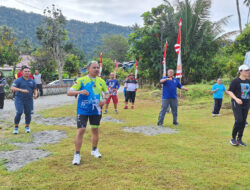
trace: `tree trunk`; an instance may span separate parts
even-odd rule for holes
[[[61,87],[63,84],[62,77],[63,71],[63,67],[60,60],[57,60],[58,69],[59,77],[59,81]]]
[[[236,2],[238,17],[239,23],[240,33],[242,33],[242,27],[241,22],[241,18],[239,6],[239,2],[240,1],[236,0]]]

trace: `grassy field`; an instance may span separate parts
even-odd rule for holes
[[[122,127],[129,126],[156,125],[161,103],[161,98],[158,91],[139,90],[137,97],[135,110],[123,110],[123,96],[120,97],[119,114],[115,114],[111,103],[108,115],[126,122],[121,124],[102,122],[100,129],[100,136],[99,149],[103,156],[103,159],[95,159],[90,155],[91,147],[91,136],[89,128],[84,138],[84,142],[81,153],[82,157],[81,165],[75,167],[71,164],[74,152],[74,137],[77,129],[73,127],[51,126],[38,125],[32,122],[32,132],[47,130],[65,130],[68,137],[57,144],[44,146],[41,148],[52,152],[51,156],[27,165],[23,168],[14,172],[8,172],[3,166],[4,160],[0,161],[0,189],[105,189],[109,190],[118,189],[134,189],[138,190],[149,189],[216,189],[246,189],[250,189],[250,127],[246,127],[243,139],[248,147],[234,147],[229,144],[234,119],[229,105],[230,99],[226,97],[221,111],[222,117],[211,117],[213,102],[211,95],[191,98],[188,93],[183,93],[179,102],[178,119],[180,126],[175,128],[172,124],[172,115],[166,114],[164,126],[178,129],[178,133],[169,135],[165,134],[154,136],[146,136],[142,134],[122,132]],[[31,141],[28,134],[20,134],[14,137],[10,134],[12,129],[8,127],[0,129],[2,136],[9,139],[1,143],[0,150],[12,150],[16,147],[8,144],[8,142],[24,142]],[[75,112],[75,104],[43,111],[43,117],[56,117],[73,116]]]

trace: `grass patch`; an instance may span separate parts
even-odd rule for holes
[[[161,103],[161,97],[152,97],[152,92],[145,90],[139,90],[136,100],[135,109],[123,110],[123,96],[119,96],[119,114],[115,114],[112,102],[107,115],[125,122],[120,124],[105,122],[101,123],[99,149],[103,156],[103,159],[96,159],[90,156],[91,146],[91,134],[88,128],[83,141],[84,142],[81,153],[82,157],[82,164],[78,166],[72,166],[71,162],[74,154],[74,137],[76,133],[76,129],[72,127],[54,126],[48,126],[32,124],[32,133],[44,130],[65,130],[69,138],[63,139],[60,143],[53,145],[46,145],[42,147],[53,154],[49,157],[29,164],[23,168],[12,173],[5,171],[0,161],[0,187],[23,189],[136,189],[230,189],[250,189],[250,162],[250,147],[233,147],[229,144],[234,118],[231,110],[222,108],[221,112],[222,116],[213,118],[211,114],[213,103],[211,96],[191,99],[187,96],[179,100],[178,119],[180,126],[177,133],[169,135],[165,134],[154,136],[146,136],[142,134],[122,132],[122,127],[128,126],[156,125]],[[68,105],[47,110],[42,111],[44,117],[66,117],[75,116],[76,105]],[[27,142],[30,134],[22,134],[15,136],[5,133],[6,138],[13,142]],[[175,128],[172,124],[172,114],[166,114],[164,126]],[[246,127],[244,134],[244,141],[250,145],[250,128]]]

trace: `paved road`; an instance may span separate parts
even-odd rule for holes
[[[69,96],[65,95],[67,94],[64,94],[60,95],[44,96],[37,98],[39,99],[34,100],[34,109],[35,113],[44,109],[45,109],[62,106],[62,105],[71,104],[75,101],[76,101],[75,97]],[[15,114],[16,110],[15,109],[14,102],[15,101],[7,99],[9,100],[5,100],[4,104],[4,108],[1,112],[0,110],[0,120],[4,120],[13,121]],[[119,93],[123,92],[123,87],[121,87],[118,92]],[[22,120],[24,120],[24,117],[22,117]]]
[[[70,97],[65,94],[62,95],[46,96],[39,97],[38,99],[34,100],[34,109],[35,113],[44,109],[53,108],[51,107],[56,107],[68,104],[72,104],[75,100],[76,101],[75,97]],[[12,100],[5,100],[4,105],[5,103],[4,108],[0,113],[0,119],[3,120],[13,120],[16,110],[15,111],[14,101]],[[22,118],[23,120],[23,117]]]

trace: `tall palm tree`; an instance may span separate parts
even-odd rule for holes
[[[238,16],[239,23],[240,33],[242,33],[242,27],[241,22],[241,18],[239,6],[239,2],[240,1],[236,0],[236,4]]]

